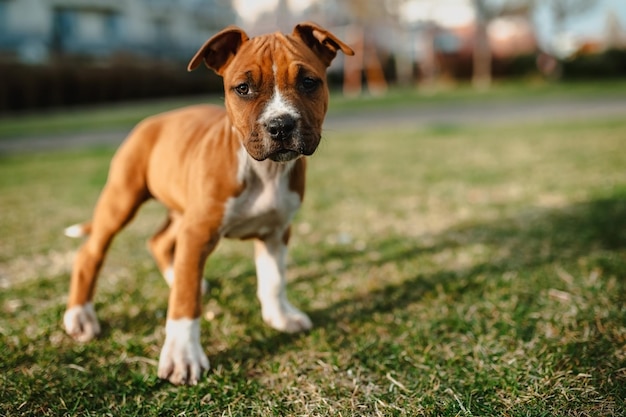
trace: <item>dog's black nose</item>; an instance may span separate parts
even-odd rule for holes
[[[276,117],[267,122],[265,126],[267,131],[272,139],[282,141],[288,139],[291,135],[296,126],[296,121],[294,117],[288,114],[287,114]]]

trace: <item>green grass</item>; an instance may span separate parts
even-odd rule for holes
[[[289,269],[291,299],[311,315],[316,327],[307,335],[283,335],[263,326],[255,296],[254,269],[249,242],[224,241],[210,259],[206,271],[211,287],[205,308],[217,317],[203,320],[202,342],[213,366],[207,378],[196,387],[174,387],[156,378],[168,291],[145,247],[145,241],[162,221],[163,210],[150,203],[114,243],[99,283],[96,305],[104,330],[100,340],[79,345],[64,335],[61,326],[72,256],[79,243],[61,236],[65,226],[87,218],[106,175],[111,148],[5,156],[0,161],[0,415],[224,415],[569,416],[618,416],[626,414],[626,120],[602,120],[562,124],[329,133],[310,161],[306,201],[295,222]]]
[[[417,107],[436,104],[464,103],[473,104],[484,102],[496,102],[504,100],[531,100],[581,98],[608,97],[622,97],[626,91],[626,81],[620,80],[585,82],[572,82],[550,83],[540,79],[534,80],[521,80],[513,81],[509,80],[495,81],[493,87],[479,92],[469,84],[441,84],[426,88],[404,88],[392,87],[387,94],[380,96],[365,95],[358,97],[349,97],[341,96],[333,97],[330,110],[338,113],[359,111],[369,109],[373,109],[384,106],[388,108],[412,106]]]

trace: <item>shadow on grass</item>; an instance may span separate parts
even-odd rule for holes
[[[516,216],[485,224],[469,224],[456,227],[436,236],[430,236],[423,239],[407,239],[401,235],[374,242],[366,252],[339,247],[328,250],[315,260],[294,259],[294,264],[341,262],[341,267],[332,273],[340,274],[354,268],[365,270],[382,266],[389,263],[402,263],[412,258],[468,245],[483,245],[497,249],[489,260],[476,263],[466,268],[452,268],[420,273],[397,284],[393,284],[353,297],[349,297],[326,308],[309,312],[316,326],[336,331],[338,323],[367,324],[376,313],[400,312],[411,304],[418,302],[441,286],[450,300],[454,301],[472,293],[478,297],[485,292],[483,277],[500,277],[512,271],[528,272],[541,268],[577,262],[585,256],[595,264],[588,266],[603,269],[603,277],[613,277],[617,279],[619,293],[612,295],[626,303],[626,259],[618,253],[626,247],[626,196],[615,196],[556,209],[531,208]],[[229,349],[211,357],[213,362],[229,369],[230,360],[260,360],[284,350],[302,336],[277,334],[267,338],[242,341]],[[536,319],[530,318],[535,297],[540,288],[529,287],[526,294],[520,294],[514,311],[520,318],[517,323],[525,323],[515,330],[518,338],[527,342],[534,334]],[[606,350],[587,350],[587,354],[595,357],[584,358],[580,345],[571,345],[572,360],[592,362],[607,354]],[[322,274],[312,273],[297,280],[314,280]],[[374,260],[366,255],[372,249],[380,254]],[[240,285],[232,281],[228,284]],[[323,268],[305,268],[319,270]]]
[[[596,267],[604,269],[603,277],[614,276],[618,281],[618,294],[612,295],[626,303],[626,260],[620,253],[626,246],[626,198],[617,196],[556,209],[529,209],[516,216],[489,223],[461,225],[435,236],[408,239],[399,235],[376,241],[365,251],[358,251],[345,247],[335,247],[322,252],[318,259],[293,259],[296,264],[314,263],[317,268],[304,268],[321,272],[323,264],[341,261],[342,265],[334,274],[340,274],[354,268],[361,270],[406,262],[410,259],[468,245],[482,245],[499,248],[493,257],[466,268],[431,268],[394,284],[390,284],[372,291],[364,291],[323,308],[309,312],[317,328],[325,329],[326,337],[342,336],[328,342],[333,349],[354,350],[355,358],[361,362],[378,361],[378,355],[370,358],[369,347],[354,345],[350,342],[351,335],[341,327],[347,323],[354,328],[368,325],[376,314],[397,313],[401,318],[403,310],[429,296],[436,296],[439,287],[444,289],[449,301],[460,300],[469,293],[478,297],[486,291],[483,276],[497,277],[516,270],[531,270],[547,266],[576,262],[583,257],[595,256]],[[267,331],[243,337],[225,350],[209,354],[212,367],[222,369],[218,379],[225,378],[232,384],[254,379],[254,364],[300,345],[305,336]],[[563,362],[610,367],[604,360],[614,348],[610,339],[598,343],[574,341],[563,347]],[[525,341],[533,337],[536,319],[530,318],[537,288],[529,287],[526,293],[520,295],[514,312],[521,317],[513,325],[518,339]],[[165,299],[162,306],[142,306],[140,314],[130,320],[121,313],[106,318],[127,333],[137,333],[136,321],[141,321],[140,332],[151,333],[156,325],[155,311],[165,308]],[[169,384],[157,380],[152,367],[149,381],[130,381],[129,389],[142,391],[149,397],[167,389],[172,395],[194,395],[195,389],[182,394],[169,391]],[[442,324],[440,331],[472,332],[477,329],[459,328],[464,322],[443,316],[435,319]],[[230,279],[227,285],[237,286],[235,293],[245,292],[252,298],[255,290],[248,288],[254,278]],[[316,280],[321,274],[317,272],[303,276],[298,280]],[[381,255],[373,259],[366,254],[373,250]],[[112,398],[119,396],[113,386],[108,395]],[[382,353],[391,346],[377,346]],[[258,314],[257,308],[251,311],[243,314]],[[111,329],[105,326],[105,339]],[[76,361],[73,353],[67,363]],[[203,334],[204,339],[211,339],[211,334]],[[241,274],[254,273],[245,269]],[[130,372],[121,377],[131,377]],[[145,355],[141,350],[136,356]],[[126,320],[136,324],[124,324]]]
[[[463,225],[449,230],[439,235],[425,238],[426,243],[400,236],[395,236],[379,241],[373,241],[371,249],[382,255],[375,260],[367,259],[362,251],[338,247],[330,250],[316,262],[343,261],[339,273],[359,265],[372,266],[380,266],[387,263],[402,262],[408,259],[428,253],[436,253],[446,249],[452,249],[469,245],[482,245],[499,248],[500,255],[486,263],[480,264],[467,271],[464,275],[471,275],[481,272],[504,272],[514,269],[536,267],[550,263],[571,261],[597,251],[613,251],[626,247],[626,195],[624,198],[602,199],[587,203],[583,203],[559,209],[530,209],[513,218],[506,218],[492,223]],[[318,279],[318,274],[297,279]],[[294,263],[306,263],[306,260],[294,260]],[[445,277],[447,271],[441,272]]]

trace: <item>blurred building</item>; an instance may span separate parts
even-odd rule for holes
[[[374,94],[386,92],[388,83],[429,85],[441,80],[472,79],[476,86],[488,85],[492,77],[523,76],[539,71],[550,78],[588,76],[623,76],[626,72],[626,3],[622,0],[582,0],[573,3],[521,0],[141,0],[0,0],[0,112],[77,105],[90,103],[221,91],[221,80],[216,76],[207,81],[206,72],[186,73],[185,68],[188,60],[205,40],[227,25],[238,24],[252,36],[276,30],[290,32],[296,23],[305,20],[318,22],[354,48],[355,57],[337,56],[328,72],[331,85],[341,85],[346,93],[359,95],[364,87]],[[555,12],[556,3],[563,7]]]
[[[96,59],[106,59],[125,54],[161,59],[188,59],[200,44],[219,29],[235,20],[235,13],[229,0],[0,0],[0,58],[26,63],[46,63],[58,57],[74,57]]]

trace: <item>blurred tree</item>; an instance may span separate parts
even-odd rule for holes
[[[551,79],[557,79],[561,77],[562,73],[562,66],[561,59],[564,52],[559,50],[562,45],[557,46],[555,40],[561,38],[565,33],[565,25],[568,19],[587,11],[598,3],[598,0],[524,0],[528,3],[530,10],[535,11],[541,7],[549,7],[550,15],[553,22],[553,32],[549,34],[550,40],[547,45],[544,46],[545,50],[540,53],[538,57],[537,65],[541,73],[545,76]]]
[[[355,52],[355,56],[345,61],[344,68],[344,93],[348,95],[358,95],[361,90],[362,79],[364,73],[369,91],[373,94],[384,94],[387,90],[387,84],[374,40],[368,33],[371,28],[385,21],[387,15],[384,2],[376,1],[348,0],[346,4],[355,21],[346,34],[348,43],[352,46]]]
[[[472,0],[475,12],[475,24],[473,54],[473,67],[472,82],[475,87],[481,89],[487,88],[491,85],[492,71],[492,56],[491,49],[488,37],[488,26],[491,21],[499,17],[515,15],[529,15],[533,2],[539,0]]]
[[[586,11],[597,4],[598,0],[530,0],[534,7],[538,6],[542,3],[548,3],[552,10],[552,15],[554,19],[557,30],[563,30],[563,26],[566,20],[572,16]]]
[[[489,87],[491,83],[491,63],[492,55],[487,32],[487,28],[489,21],[496,17],[498,13],[494,9],[489,7],[488,0],[473,0],[475,12],[475,23],[473,53],[473,67],[472,82],[475,88],[483,89]]]
[[[624,33],[622,27],[618,18],[615,13],[608,13],[606,20],[606,35],[608,47],[610,49],[618,49],[623,45],[624,41]]]

